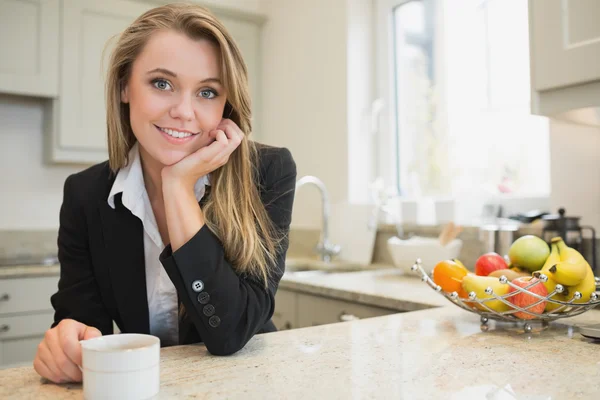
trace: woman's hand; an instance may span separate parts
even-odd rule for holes
[[[217,169],[227,163],[229,157],[242,141],[244,137],[243,133],[236,123],[229,119],[222,119],[218,126],[213,130],[208,133],[209,137],[214,140],[208,145],[187,156],[180,161],[173,165],[163,168],[162,172],[163,188],[167,185],[172,184],[181,184],[186,188],[192,189],[198,179]]]
[[[77,321],[70,319],[64,319],[55,327],[46,331],[44,338],[38,347],[37,353],[33,363],[35,371],[40,375],[56,383],[75,382],[81,382],[82,376],[79,366],[81,366],[82,360],[82,354],[80,340],[86,340],[103,335],[98,329],[83,324]]]

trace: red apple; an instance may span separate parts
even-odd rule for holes
[[[476,275],[483,276],[487,276],[495,270],[506,269],[509,267],[503,257],[498,254],[494,252],[490,252],[483,255],[478,258],[475,265],[475,271]]]
[[[546,300],[532,307],[526,308],[532,304],[540,300],[529,293],[519,292],[511,286],[508,293],[517,292],[513,295],[506,298],[511,303],[528,311],[542,314],[546,305]],[[529,276],[530,277],[520,277],[511,281],[511,283],[523,288],[533,283],[536,284],[527,290],[540,296],[545,297],[549,294],[544,284],[537,278]],[[535,318],[534,316],[523,312],[516,312],[514,315],[522,319],[531,319]]]

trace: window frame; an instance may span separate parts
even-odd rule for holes
[[[399,165],[400,161],[397,153],[399,136],[395,113],[396,101],[395,97],[396,79],[395,75],[394,32],[393,9],[416,0],[373,0],[375,8],[375,19],[374,23],[375,29],[375,87],[374,98],[383,104],[378,113],[371,116],[378,122],[376,154],[374,164],[376,175],[382,178],[386,187],[394,188],[401,200],[412,200],[401,193],[400,187],[401,183],[398,177],[400,170]],[[517,195],[512,194],[504,196],[500,196],[493,202],[499,204],[510,203],[509,208],[532,207],[532,200],[541,207],[550,200],[550,194],[545,196]],[[488,93],[487,99],[489,107],[491,99]],[[452,200],[460,200],[452,196]],[[449,200],[448,196],[441,200]],[[488,73],[488,81],[491,78]],[[423,201],[430,201],[430,198]],[[490,86],[488,82],[488,91]]]

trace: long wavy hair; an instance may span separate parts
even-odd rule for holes
[[[276,249],[281,240],[261,200],[255,178],[258,173],[258,156],[255,142],[247,139],[251,132],[251,106],[246,65],[238,47],[222,23],[206,8],[194,4],[178,3],[157,7],[144,13],[119,35],[109,63],[106,84],[106,99],[109,163],[113,173],[127,165],[129,151],[136,142],[129,120],[129,105],[121,101],[120,91],[128,82],[134,61],[152,34],[160,30],[172,30],[182,33],[195,40],[209,40],[218,47],[221,57],[221,76],[227,95],[223,116],[231,119],[240,127],[246,138],[230,156],[227,163],[210,174],[211,193],[203,208],[206,226],[222,241],[226,258],[238,273],[257,278],[267,286],[275,260]]]

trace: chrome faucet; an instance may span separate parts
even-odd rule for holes
[[[328,228],[330,212],[330,206],[328,194],[324,183],[318,178],[314,176],[304,176],[297,181],[296,186],[296,191],[302,186],[306,184],[313,184],[318,188],[321,194],[322,204],[322,228],[320,241],[315,248],[315,252],[320,255],[321,260],[327,262],[331,261],[331,257],[339,254],[341,250],[341,246],[333,244],[329,242],[329,233]]]

